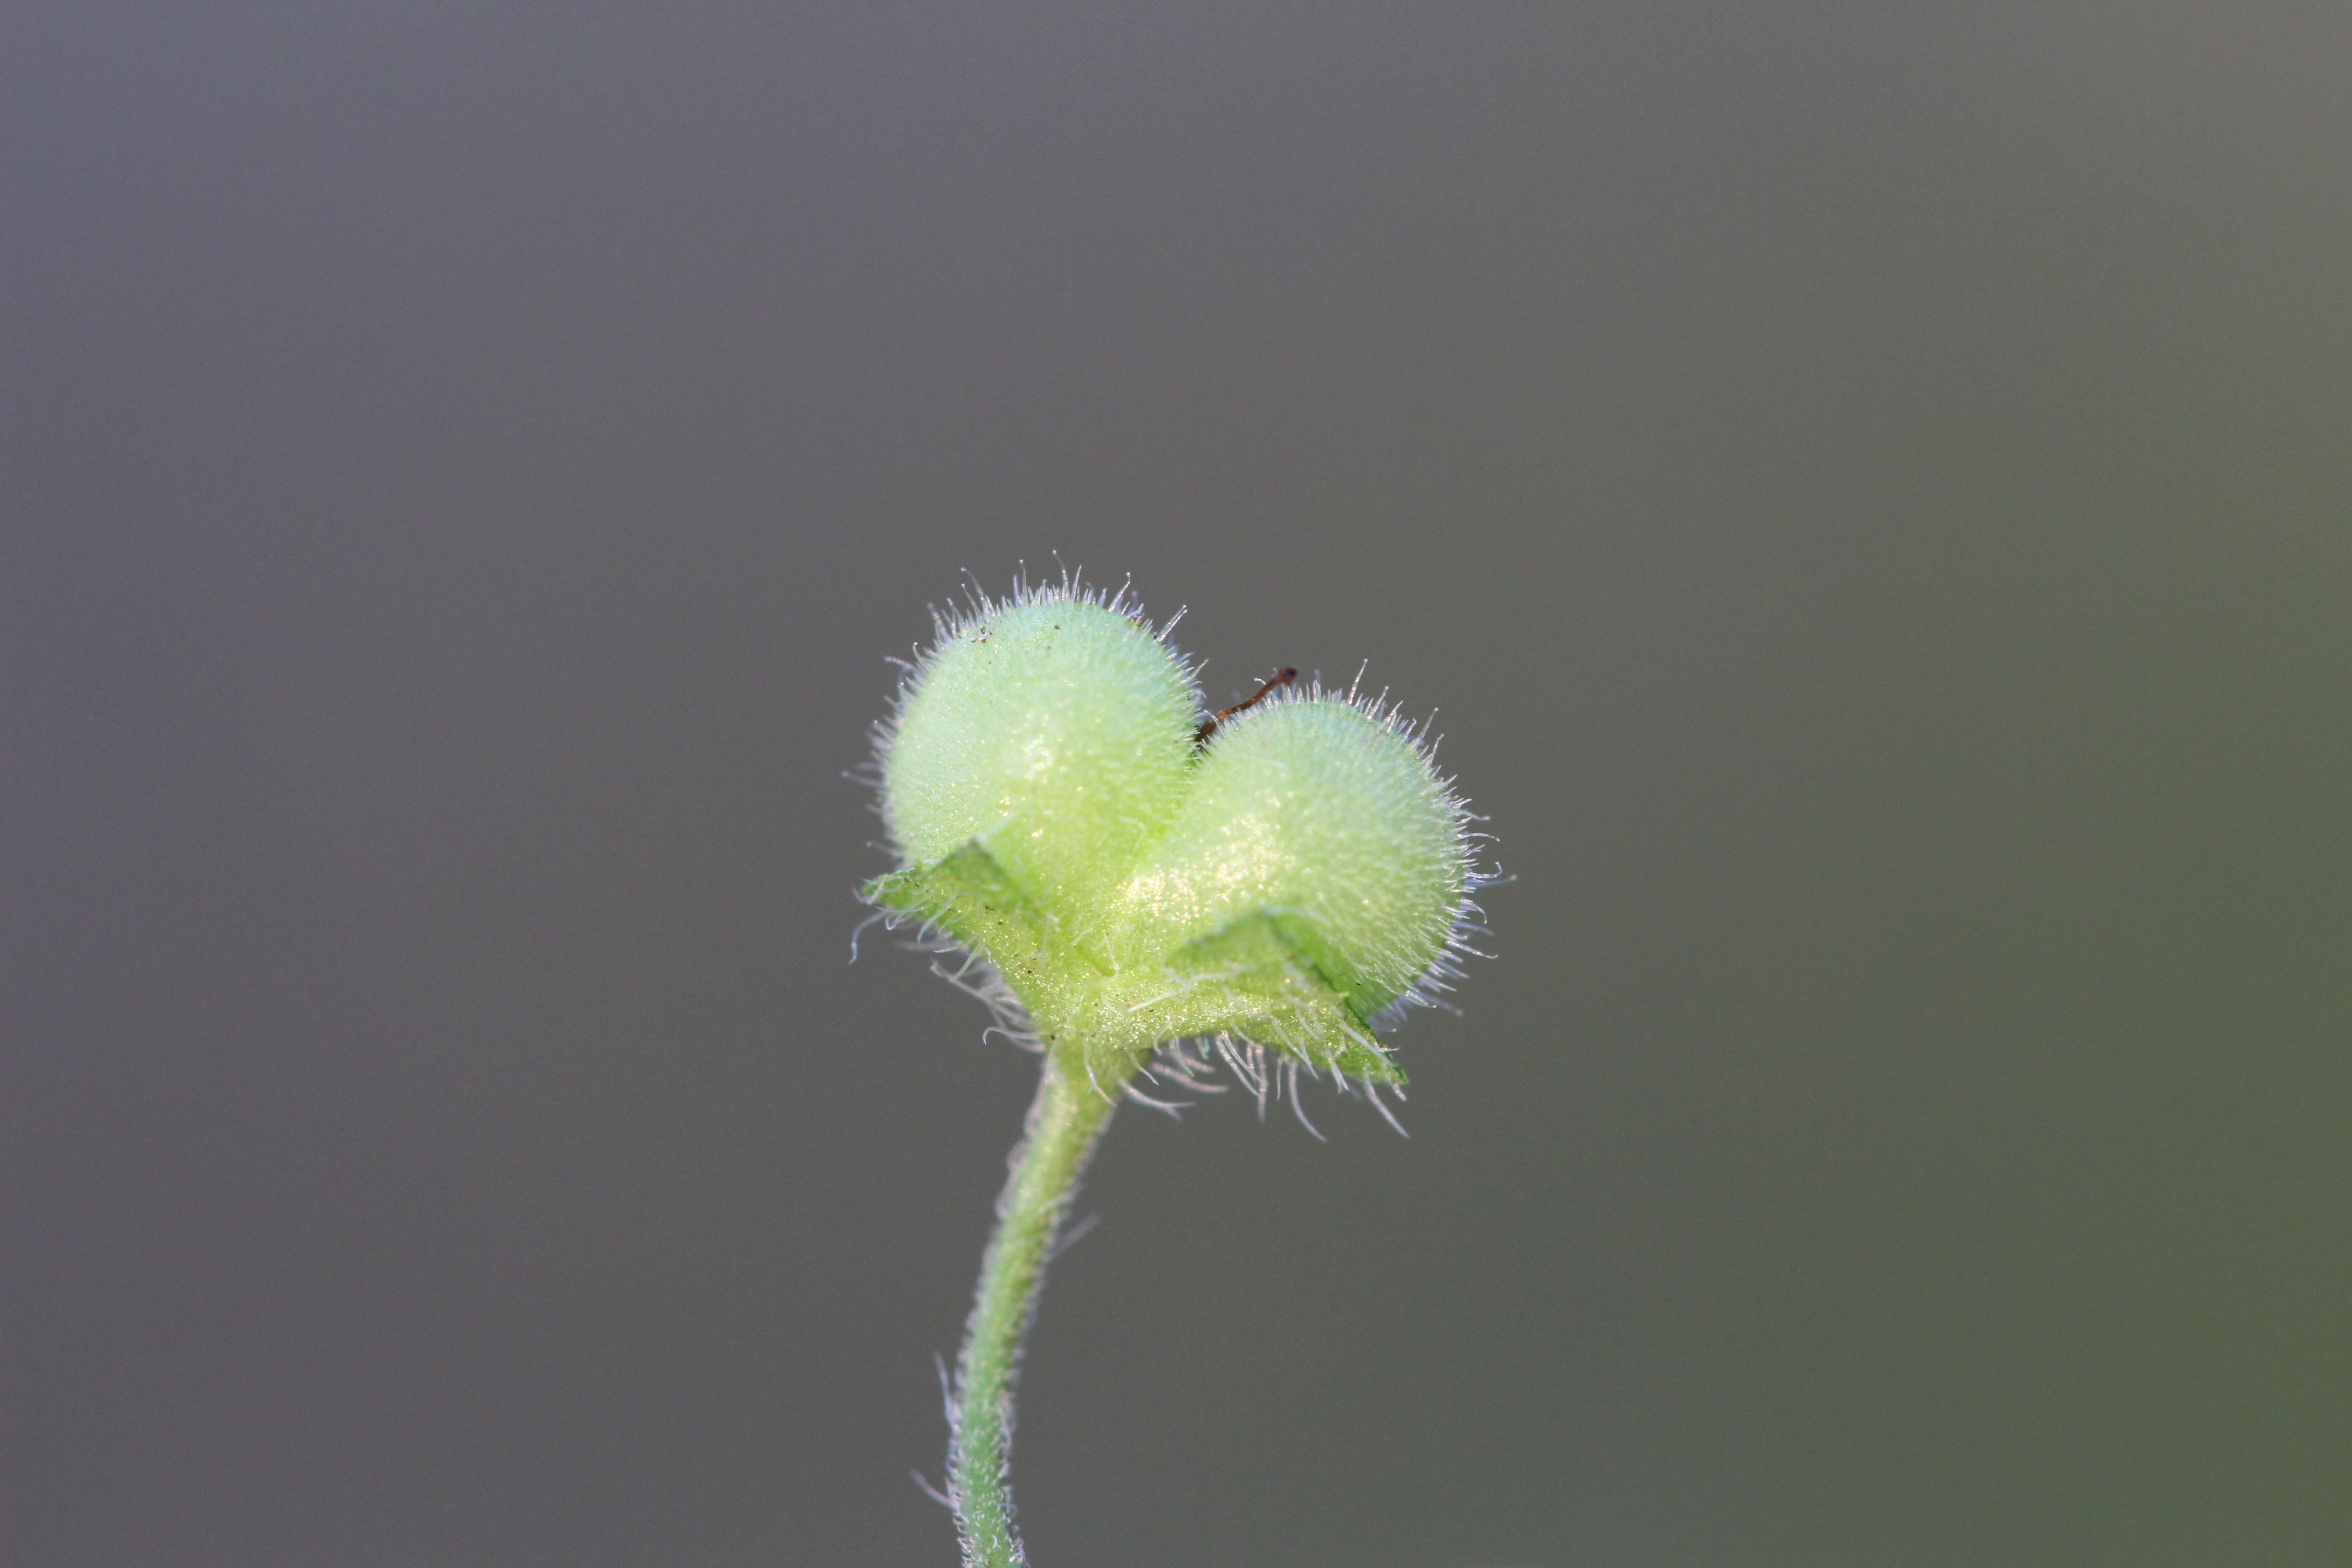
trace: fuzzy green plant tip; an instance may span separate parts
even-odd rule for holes
[[[1213,721],[1188,664],[1126,600],[1063,582],[939,616],[938,638],[913,666],[878,743],[884,815],[902,868],[866,886],[865,897],[896,915],[919,920],[975,961],[966,982],[999,1008],[1004,1026],[1105,1089],[1126,1083],[1158,1047],[1189,1040],[1274,1053],[1276,1060],[1375,1085],[1403,1081],[1380,1035],[1403,1005],[1430,1000],[1452,977],[1475,879],[1467,811],[1433,765],[1423,739],[1377,701],[1315,688],[1275,687],[1244,710]]]
[[[1193,669],[1121,593],[1106,596],[1070,578],[937,615],[937,637],[908,670],[877,745],[883,812],[899,867],[862,889],[886,920],[919,924],[927,944],[953,956],[940,971],[991,1005],[998,1029],[1044,1053],[1040,1086],[998,1206],[954,1380],[945,1500],[954,1512],[967,1568],[1013,1568],[1026,1563],[1008,1487],[1015,1371],[1043,1276],[1079,1177],[1122,1094],[1154,1104],[1135,1085],[1145,1076],[1202,1090],[1220,1058],[1264,1101],[1323,1074],[1372,1100],[1404,1080],[1380,1036],[1409,1006],[1446,990],[1475,911],[1472,818],[1433,763],[1426,739],[1381,701],[1297,684],[1287,668],[1232,706],[1206,711]]]

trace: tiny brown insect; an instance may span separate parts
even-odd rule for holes
[[[1222,723],[1258,704],[1276,689],[1290,685],[1297,679],[1298,672],[1295,667],[1285,667],[1262,684],[1255,693],[1244,701],[1215,711],[1197,730],[1195,739],[1196,747],[1204,746],[1214,731]]]

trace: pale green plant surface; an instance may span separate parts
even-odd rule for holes
[[[999,1028],[1045,1054],[1045,1077],[1000,1207],[958,1373],[948,1493],[971,1564],[1024,1563],[1004,1484],[1013,1369],[1036,1287],[1075,1184],[1118,1099],[1143,1074],[1200,1089],[1220,1057],[1262,1100],[1321,1073],[1371,1098],[1404,1080],[1379,1033],[1446,986],[1475,910],[1472,819],[1415,732],[1378,700],[1287,687],[1288,670],[1247,703],[1207,715],[1191,668],[1128,601],[1065,581],[938,617],[939,637],[911,668],[877,745],[884,814],[901,868],[864,889],[887,915],[919,921],[935,945],[963,955],[950,975],[995,1009]]]

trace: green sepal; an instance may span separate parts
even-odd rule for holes
[[[877,878],[861,889],[861,897],[877,907],[916,917],[935,925],[971,951],[982,954],[1010,978],[1034,963],[1042,942],[1044,918],[992,857],[974,840],[930,866],[913,868]]]
[[[1295,1057],[1314,1068],[1383,1084],[1402,1085],[1407,1079],[1375,1040],[1370,1023],[1333,978],[1331,963],[1310,921],[1285,912],[1260,912],[1243,917],[1180,948],[1170,965],[1178,973],[1212,981],[1224,991],[1235,1015],[1233,1031]]]

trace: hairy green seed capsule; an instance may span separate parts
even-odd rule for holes
[[[1374,1019],[1444,984],[1475,882],[1464,811],[1415,737],[1376,706],[1318,692],[1281,692],[1203,732],[1199,696],[1184,662],[1125,606],[1063,584],[942,621],[940,638],[911,672],[880,745],[884,814],[903,868],[868,886],[871,900],[928,922],[988,965],[982,986],[1006,1019],[1101,1084],[1121,1083],[1156,1046],[1181,1039],[1224,1037],[1282,1052],[1307,1067],[1384,1083],[1402,1080],[1371,1030]]]
[[[885,812],[895,845],[910,866],[932,864],[976,841],[1034,900],[1074,917],[1102,909],[1145,847],[1167,831],[1189,784],[1196,696],[1187,672],[1161,641],[1131,618],[1081,598],[1014,604],[942,639],[911,680],[886,751]]]

